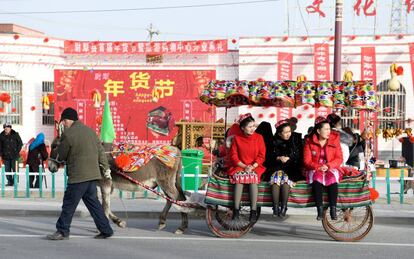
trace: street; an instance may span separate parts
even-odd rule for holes
[[[355,243],[342,243],[331,240],[317,221],[286,222],[260,221],[251,233],[240,239],[222,239],[214,237],[210,232],[203,220],[191,220],[188,232],[180,236],[172,233],[180,223],[176,220],[170,220],[165,230],[157,231],[157,220],[151,219],[129,219],[127,229],[121,229],[114,226],[115,236],[106,240],[98,240],[92,239],[96,232],[92,218],[74,218],[70,240],[60,241],[50,241],[45,239],[45,235],[53,231],[56,217],[17,217],[11,218],[1,217],[0,222],[0,248],[1,258],[129,258],[280,258],[326,258],[330,257],[343,258],[412,258],[414,249],[412,241],[414,234],[414,226],[404,224],[375,224],[373,229],[363,241]]]

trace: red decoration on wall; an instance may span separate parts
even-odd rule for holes
[[[283,41],[287,41],[289,37],[288,36],[284,36],[282,39]]]
[[[404,37],[404,35],[400,34],[396,37],[399,39],[403,39]]]
[[[31,111],[37,110],[36,109],[36,107],[35,106],[31,106]]]
[[[50,42],[49,41],[49,38],[45,37],[47,38],[44,38],[43,42],[46,43]]]
[[[267,42],[271,41],[271,37],[266,37],[265,36],[264,41]]]
[[[381,36],[379,35],[375,35],[375,40],[377,40],[381,39]]]
[[[308,39],[308,36],[303,36],[302,39],[304,41]]]
[[[238,43],[237,42],[237,40],[236,39],[232,39],[231,43],[232,42],[234,44]]]
[[[16,34],[12,37],[16,40],[17,40],[21,37],[17,34]]]
[[[329,41],[331,41],[335,39],[335,37],[334,36],[330,36],[329,39]]]
[[[351,40],[355,40],[357,38],[355,37],[357,36],[353,35],[348,38]]]

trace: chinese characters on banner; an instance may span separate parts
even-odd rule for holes
[[[278,80],[292,80],[292,71],[293,55],[292,53],[278,52],[278,67],[277,65]],[[291,108],[277,108],[277,115],[276,119],[277,121],[290,118],[291,117],[293,112]]]
[[[72,107],[77,109],[79,113],[79,119],[85,124],[99,132],[105,97],[102,99],[101,106],[97,109],[93,106],[94,102],[92,95],[96,90],[103,96],[108,94],[110,102],[112,116],[117,137],[115,141],[126,141],[139,144],[148,143],[169,144],[177,130],[173,123],[182,119],[190,120],[209,121],[214,117],[215,110],[209,106],[201,103],[199,99],[200,90],[205,86],[205,82],[215,79],[215,70],[199,70],[195,71],[187,70],[98,70],[91,71],[75,70],[55,70],[55,94],[56,120],[60,115],[61,111],[67,107]]]
[[[375,47],[361,47],[361,79],[363,80],[372,81],[374,86],[376,86],[376,60]],[[365,114],[364,112],[360,112],[360,132],[363,132],[364,128],[364,124],[365,118]],[[373,112],[371,116],[375,116],[375,117],[370,118],[376,121],[375,114]]]
[[[219,53],[227,53],[228,49],[227,40],[211,40],[189,41],[150,42],[118,42],[96,41],[92,42],[88,41],[66,41],[64,43],[64,54],[124,54],[128,55],[133,54],[196,54]]]
[[[374,5],[374,0],[365,0],[365,3],[362,8],[365,16],[375,16],[376,14],[376,9]],[[362,0],[356,0],[356,1],[353,7],[355,12],[357,16],[360,16],[361,4],[362,6]]]
[[[315,45],[314,43],[314,80],[319,81],[323,81],[330,80],[330,67],[329,44],[320,43],[316,43]],[[319,116],[323,116],[325,117],[330,113],[330,109],[326,107],[316,107],[315,110],[315,117]]]
[[[318,16],[324,17],[326,16],[324,12],[322,11],[320,6],[323,2],[323,0],[314,0],[311,5],[310,5],[306,7],[306,11],[309,13],[317,13],[320,15]]]
[[[411,11],[413,11],[414,9],[414,1],[412,0],[405,0],[405,4],[407,7],[406,11],[408,15]]]
[[[413,91],[414,89],[414,43],[410,43],[409,46],[409,50],[410,60],[412,76],[413,86]]]

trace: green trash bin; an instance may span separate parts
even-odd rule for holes
[[[182,151],[182,184],[183,190],[188,190],[197,191],[199,187],[201,187],[202,182],[199,176],[202,171],[202,160],[204,155],[204,151],[193,149],[186,149]]]

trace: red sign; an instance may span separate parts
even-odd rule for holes
[[[410,61],[411,65],[412,78],[413,84],[413,90],[414,88],[414,43],[410,43],[409,46]]]
[[[316,43],[315,45],[314,43],[314,80],[321,81],[330,80],[330,71],[329,48],[329,44],[320,43]],[[326,117],[330,112],[330,109],[326,107],[319,107],[315,109],[315,117],[320,116]]]
[[[97,41],[89,42],[91,41],[64,41],[64,54],[124,54],[128,55],[133,54],[197,54],[220,53],[227,53],[228,50],[227,45],[227,40],[201,40],[199,41],[179,41],[157,42],[119,42]]]
[[[278,52],[278,65],[277,70],[278,76],[278,80],[292,80],[292,73],[293,55],[292,53]],[[285,119],[292,117],[292,108],[278,108],[277,111],[277,118],[276,116],[277,121]]]
[[[106,93],[109,95],[112,116],[117,136],[116,141],[127,141],[133,143],[169,143],[177,131],[174,122],[183,119],[190,121],[194,120],[205,121],[214,120],[215,110],[204,104],[198,99],[203,88],[209,81],[215,79],[215,71],[205,70],[194,71],[186,70],[101,70],[91,71],[75,70],[55,70],[55,94],[56,100],[55,104],[56,110],[55,114],[57,121],[62,110],[67,107],[73,107],[78,111],[80,120],[87,125],[99,131]],[[96,92],[100,92],[101,100],[96,98]]]
[[[363,80],[372,81],[374,86],[376,86],[376,58],[375,47],[361,47],[361,79]],[[364,128],[364,123],[361,123],[365,121],[365,116],[364,112],[360,112],[360,131],[363,132]],[[376,121],[376,118],[370,118],[373,119]],[[372,112],[373,116],[375,116],[374,112],[373,114]]]
[[[408,15],[413,9],[414,11],[414,1],[412,0],[405,0],[405,3],[404,3],[407,7],[406,11]]]

